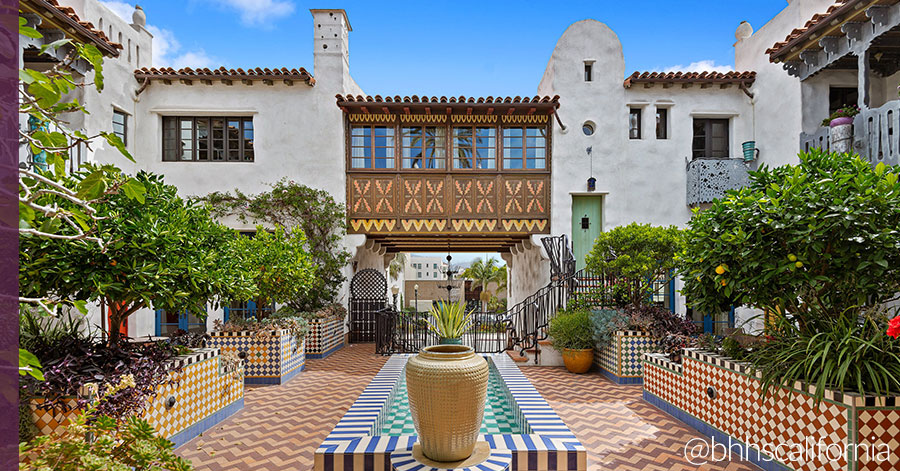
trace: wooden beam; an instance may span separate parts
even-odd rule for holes
[[[410,110],[408,106],[404,106],[403,109],[405,115],[410,115]]]
[[[673,85],[673,83],[669,82],[664,82],[662,85],[664,89],[671,88]]]
[[[223,79],[225,78],[221,79],[221,83],[222,83],[228,86],[232,86],[233,85],[233,81],[230,79]]]
[[[690,88],[693,86],[693,83],[689,82],[685,82],[681,84],[683,89]]]
[[[369,114],[369,111],[367,107],[365,106],[361,106],[360,108],[365,114]]]
[[[531,115],[533,115],[536,110],[536,108],[534,107],[530,107],[532,108],[529,108],[526,114],[530,116]]]
[[[172,81],[164,78],[163,80],[162,78],[163,83],[167,85],[171,85],[172,83]]]
[[[283,83],[288,86],[293,86],[293,80],[289,79],[285,79],[284,78]]]
[[[241,80],[242,84],[246,85],[251,86],[253,85],[253,81],[248,79],[243,79]]]
[[[186,79],[179,79],[180,83],[190,86],[192,85],[192,80]]]
[[[263,79],[263,83],[266,85],[271,86],[273,85],[273,80],[269,79]]]
[[[426,115],[430,115],[432,114],[431,109],[431,107],[424,107]]]
[[[212,85],[212,81],[207,79],[202,79],[201,82],[202,83],[205,85]]]
[[[446,107],[446,114],[448,115],[452,114],[452,108],[450,107]]]
[[[488,115],[492,115],[494,111],[494,109],[493,107],[489,107],[487,110],[486,114]]]
[[[466,113],[467,115],[471,115],[473,110],[472,111],[472,107],[467,107],[466,109]]]
[[[385,106],[384,106],[381,108],[384,113],[385,114],[390,115],[391,113],[389,109]]]
[[[515,107],[511,107],[507,109],[506,115],[512,115],[515,111]]]

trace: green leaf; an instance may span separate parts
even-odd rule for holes
[[[23,349],[19,348],[19,374],[23,376],[28,375],[39,381],[44,381],[45,379],[42,373],[40,362],[35,355]]]
[[[95,170],[83,179],[78,185],[76,196],[80,198],[90,200],[98,198],[107,190],[107,184],[103,172],[99,170]]]
[[[130,161],[135,162],[135,160],[131,154],[129,153],[120,137],[112,133],[102,133],[103,137],[105,138],[108,143],[117,149]]]
[[[128,198],[137,200],[139,203],[144,204],[145,200],[146,187],[140,182],[133,178],[131,178],[122,185],[122,189],[124,193]]]
[[[41,72],[31,69],[19,69],[19,77],[22,82],[29,84],[36,82],[41,82],[46,83],[50,81],[49,77]]]
[[[43,35],[35,29],[31,27],[26,26],[20,21],[24,18],[20,18],[19,34],[27,37],[36,39],[43,38]]]
[[[88,312],[87,305],[87,301],[81,300],[75,300],[77,301],[73,301],[73,304],[76,309],[81,313],[86,315]]]

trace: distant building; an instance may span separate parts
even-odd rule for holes
[[[407,257],[407,262],[404,270],[405,280],[441,280],[446,278],[444,272],[446,269],[446,263],[442,257],[438,256],[419,256],[411,255]]]

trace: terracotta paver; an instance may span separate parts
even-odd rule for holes
[[[626,470],[660,471],[695,470],[759,471],[759,468],[747,462],[738,461],[713,463],[698,466],[685,459],[685,447],[695,445],[702,437],[698,432],[642,400],[642,385],[618,385],[596,372],[579,375],[569,373],[562,367],[523,367],[519,367],[588,450],[589,470]],[[695,457],[694,462],[700,464],[704,459]]]
[[[307,369],[283,385],[248,387],[245,391],[245,404],[242,410],[178,449],[178,454],[192,461],[196,470],[312,470],[315,450],[386,361],[387,357],[374,354],[374,344],[354,344],[345,347],[323,360],[307,360]]]
[[[306,370],[284,385],[253,387],[246,390],[243,410],[177,450],[180,455],[191,460],[197,470],[311,470],[315,450],[388,358],[375,354],[373,344],[356,344],[345,347],[326,359],[308,361]],[[684,456],[685,443],[700,436],[697,432],[645,402],[641,399],[642,387],[616,385],[596,372],[576,376],[556,367],[521,367],[523,371],[588,449],[590,469],[666,471],[693,470],[758,471],[756,467],[745,462],[719,463],[702,466],[691,465]]]

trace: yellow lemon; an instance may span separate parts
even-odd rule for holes
[[[726,286],[727,284],[726,280],[721,280],[721,282],[720,282],[722,286]]]
[[[726,270],[724,265],[718,265],[720,266],[716,267],[715,272],[720,275],[724,274]]]
[[[789,254],[788,257],[789,261],[794,262],[798,261],[796,255],[792,254]]]
[[[803,263],[801,261],[797,261],[795,264],[796,268],[801,268],[803,267]]]

